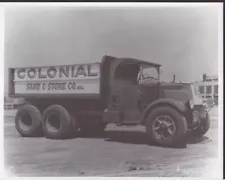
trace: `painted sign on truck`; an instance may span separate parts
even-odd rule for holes
[[[17,68],[14,69],[14,74],[13,78],[15,94],[70,94],[100,94],[100,68],[98,63],[93,64],[71,65],[61,66],[39,67]]]

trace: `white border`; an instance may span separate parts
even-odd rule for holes
[[[1,149],[3,153],[0,153],[0,177],[3,176],[4,172],[4,137],[4,128],[3,124],[4,120],[4,111],[3,113],[4,105],[4,70],[4,11],[2,7],[0,5],[0,64],[0,73],[1,71],[0,78],[0,82],[3,82],[3,86],[0,86],[0,91],[3,96],[0,96],[0,112],[1,116],[0,123],[0,143],[0,149]]]
[[[81,3],[83,2],[77,3],[61,3],[63,2],[55,3],[26,3],[22,2],[24,3],[4,3],[0,4],[3,5],[6,7],[32,7],[30,6],[37,7],[50,7],[48,6],[54,7],[58,6],[59,7],[72,7],[70,6],[77,7],[83,7],[87,8],[98,7],[120,7],[131,7],[135,8],[140,7],[179,7],[183,6],[188,7],[204,7],[209,6],[207,7],[218,6],[218,4],[221,4],[222,6],[222,3],[110,3],[96,3]]]
[[[221,179],[223,176],[223,125],[224,121],[223,116],[223,62],[224,64],[223,59],[223,6],[220,6],[218,9],[218,66],[219,84],[219,92],[218,101],[219,105],[218,112],[219,110],[218,117],[218,152],[219,164],[217,173],[220,174]]]
[[[222,15],[223,11],[223,3],[1,3],[0,6],[0,64],[1,62],[0,68],[1,68],[0,72],[3,73],[4,71],[4,14],[2,6],[7,8],[28,7],[80,7],[91,8],[96,7],[100,8],[105,7],[115,8],[131,7],[135,8],[142,7],[196,7],[208,7],[217,6],[219,10],[219,17],[218,21],[219,25],[218,36],[219,41],[218,56],[219,64],[218,62],[219,76],[219,123],[218,134],[219,138],[218,146],[219,160],[220,162],[217,173],[219,174],[218,178],[222,178],[223,157],[222,153],[223,143],[223,76],[222,78],[223,70],[223,33],[222,35],[223,29],[223,19]],[[4,154],[0,153],[1,155],[0,160],[1,158],[0,165],[0,178],[3,174],[2,170],[4,166],[3,161],[4,163]],[[0,111],[3,116],[3,108],[4,100],[2,95],[0,99],[2,101]],[[4,120],[2,115],[2,119],[0,121],[1,132],[3,132],[3,124]],[[4,153],[3,144],[3,133],[0,133],[1,134],[0,138],[2,139],[0,146],[3,150]],[[0,77],[1,82],[4,82],[4,77],[3,79],[4,74],[1,74]],[[5,87],[1,86],[1,93],[4,94],[4,88]],[[102,177],[100,178],[98,177],[94,178],[92,179],[107,179]],[[76,177],[76,179],[82,179],[82,177]],[[181,179],[177,177],[178,178],[168,178],[171,179]],[[21,179],[31,179],[29,178],[18,178]],[[147,178],[150,179],[159,179],[157,178]],[[124,179],[119,177],[115,179]],[[144,179],[142,178],[134,178],[137,179]],[[58,177],[53,179],[59,179]],[[3,173],[6,175],[8,174]],[[132,178],[125,178],[130,179]],[[109,179],[109,177],[106,178]],[[116,178],[111,178],[114,179]]]

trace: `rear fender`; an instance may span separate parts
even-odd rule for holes
[[[173,99],[166,98],[164,99],[160,99],[155,101],[147,106],[143,112],[142,115],[141,119],[141,123],[143,124],[145,123],[145,119],[146,119],[148,115],[154,108],[162,106],[169,106],[174,108],[180,112],[180,113],[185,114],[187,112],[188,108],[187,106],[184,102]]]

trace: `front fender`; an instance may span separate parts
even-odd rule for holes
[[[186,104],[184,102],[173,99],[167,98],[163,98],[165,99],[160,99],[153,102],[147,106],[144,110],[142,114],[141,122],[144,123],[147,116],[151,111],[153,109],[157,107],[164,106],[169,106],[174,108],[179,111],[179,112],[184,113],[188,110],[188,108]]]

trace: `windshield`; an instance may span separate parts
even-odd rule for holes
[[[154,82],[158,82],[159,78],[159,77],[158,73],[157,68],[150,66],[141,66],[141,69],[138,76],[139,78],[139,83],[142,84],[150,83]]]

